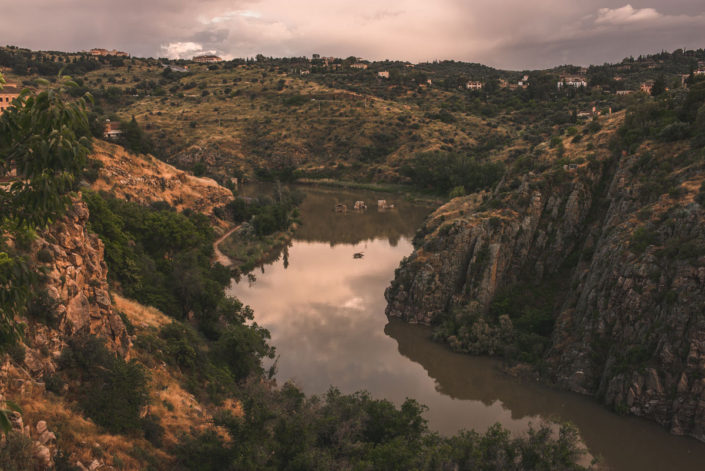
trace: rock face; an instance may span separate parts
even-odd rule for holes
[[[456,306],[471,306],[473,310],[486,313],[497,291],[519,282],[538,285],[557,275],[569,281],[556,306],[552,345],[544,359],[549,369],[547,379],[576,392],[593,395],[617,411],[647,417],[669,428],[673,433],[690,435],[705,441],[705,285],[705,209],[695,199],[703,177],[697,166],[673,164],[674,171],[667,177],[675,190],[653,194],[653,174],[644,169],[644,155],[616,156],[605,154],[569,172],[548,171],[538,175],[527,175],[505,184],[482,201],[478,196],[456,199],[438,209],[428,220],[415,239],[415,252],[403,261],[385,295],[388,301],[387,315],[417,323],[434,324]],[[663,159],[677,159],[664,151]]]
[[[49,352],[51,356],[58,356],[65,337],[87,332],[105,338],[108,346],[123,354],[128,350],[129,342],[126,330],[121,318],[112,308],[107,279],[107,268],[104,258],[104,247],[102,241],[87,229],[89,214],[87,207],[82,201],[76,200],[63,218],[44,231],[34,243],[34,255],[37,265],[47,270],[44,301],[38,309],[46,311],[42,314],[49,319],[48,325],[37,325],[34,329],[35,333],[27,338],[28,346],[26,364],[33,371],[51,367],[51,362],[38,359],[40,351]]]

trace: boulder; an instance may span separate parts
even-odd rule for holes
[[[36,430],[40,435],[48,429],[46,421],[42,420],[41,420],[37,422],[36,426]]]

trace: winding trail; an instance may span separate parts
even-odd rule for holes
[[[229,230],[219,238],[213,243],[214,255],[213,263],[220,263],[224,266],[228,267],[232,265],[231,259],[221,252],[218,246],[233,233],[239,229],[242,225],[237,225]]]

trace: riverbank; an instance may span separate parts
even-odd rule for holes
[[[329,179],[319,179],[301,178],[296,180],[296,184],[308,186],[319,186],[337,189],[375,191],[373,192],[388,193],[403,196],[406,201],[417,203],[441,205],[447,201],[437,195],[422,192],[407,185],[386,183],[357,182]]]
[[[298,226],[298,223],[292,223],[286,231],[281,231],[262,237],[258,237],[251,233],[249,224],[243,224],[225,234],[217,243],[216,258],[219,254],[229,261],[227,266],[237,269],[243,274],[247,274],[259,265],[272,262],[277,259],[283,248],[289,244]]]

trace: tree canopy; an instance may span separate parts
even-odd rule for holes
[[[0,240],[0,345],[17,338],[22,332],[14,317],[24,308],[36,275],[29,265],[27,257],[18,250],[23,240],[27,240],[35,230],[45,227],[63,214],[70,202],[70,194],[74,189],[85,164],[90,145],[85,99],[65,100],[66,89],[76,85],[67,77],[60,78],[58,88],[47,87],[38,92],[25,88],[0,117],[0,175],[9,175],[14,169],[17,178],[5,185],[0,185],[0,232],[3,236]]]

